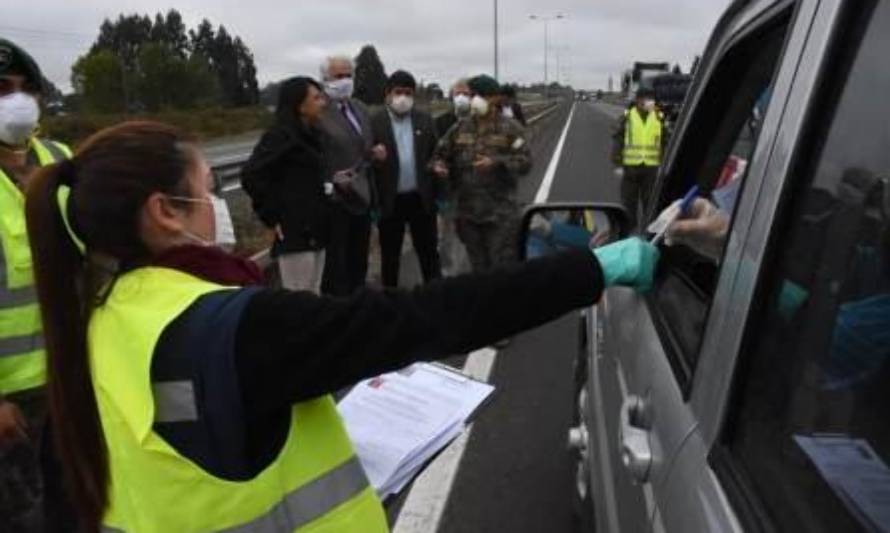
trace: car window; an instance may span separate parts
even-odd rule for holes
[[[886,61],[890,5],[878,2],[871,19],[867,8],[856,12],[857,23],[844,25],[860,36],[861,47],[845,46],[838,68],[830,69],[830,78],[847,81],[825,90],[824,100],[814,107],[813,129],[785,196],[756,299],[754,317],[746,336],[732,414],[719,455],[725,458],[741,486],[738,508],[758,510],[747,514],[762,516],[769,530],[830,532],[886,529],[890,523],[890,329],[890,145],[890,108],[882,103],[890,89],[890,73]]]
[[[723,58],[709,81],[690,120],[696,126],[688,130],[676,153],[675,162],[664,177],[656,213],[683,197],[693,185],[698,185],[702,194],[712,200],[731,217],[747,174],[748,164],[758,140],[762,118],[770,98],[791,15],[785,12],[765,22],[734,45]],[[711,300],[719,273],[719,263],[683,246],[671,246],[663,248],[662,269],[651,300],[654,317],[678,378],[685,388],[690,382],[697,359]]]

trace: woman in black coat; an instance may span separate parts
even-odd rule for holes
[[[281,84],[276,113],[276,123],[262,137],[242,171],[242,186],[252,200],[254,210],[265,225],[275,230],[276,238],[271,252],[278,260],[283,287],[290,289],[319,292],[325,259],[325,250],[329,237],[329,196],[333,186],[326,179],[320,133],[316,125],[325,102],[322,87],[309,77],[293,77]]]

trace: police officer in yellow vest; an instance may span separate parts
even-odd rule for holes
[[[211,195],[212,175],[193,141],[171,127],[149,122],[131,122],[100,132],[83,143],[73,159],[39,171],[28,191],[26,208],[48,354],[51,426],[82,531],[173,532],[386,532],[384,511],[354,452],[329,393],[379,373],[481,347],[597,301],[606,285],[650,286],[658,251],[636,238],[595,250],[581,249],[480,274],[445,280],[407,292],[363,289],[348,298],[321,297],[311,293],[264,288],[257,268],[214,247],[218,200]]]
[[[650,195],[656,178],[666,140],[663,114],[656,108],[655,93],[650,89],[642,88],[637,92],[634,105],[629,108],[619,120],[613,138],[613,162],[618,166],[616,173],[621,179],[621,199],[630,216],[632,227],[636,227],[640,212],[645,213],[648,207]]]
[[[34,168],[67,158],[71,153],[65,145],[36,137],[43,77],[37,65],[27,53],[8,40],[0,39],[0,518],[0,529],[11,531],[37,531],[40,526],[42,484],[38,462],[38,445],[45,417],[45,357],[42,331],[31,265],[31,253],[26,233],[23,190]]]

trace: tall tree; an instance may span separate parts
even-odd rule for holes
[[[119,112],[126,109],[126,101],[124,97],[123,82],[124,65],[122,59],[109,50],[102,50],[83,56],[77,60],[72,69],[72,76],[71,81],[76,93],[83,95],[82,104],[85,109],[94,112]]]
[[[190,46],[193,53],[199,54],[208,59],[212,66],[213,51],[215,40],[215,31],[212,24],[206,19],[203,19],[196,29],[189,31]]]
[[[233,36],[221,25],[217,31],[206,18],[194,29],[188,32],[179,12],[171,9],[166,14],[158,13],[153,20],[147,16],[133,15],[120,15],[116,21],[106,20],[101,24],[99,36],[77,72],[71,73],[81,82],[74,86],[80,91],[111,90],[116,86],[122,94],[111,101],[124,100],[123,109],[144,108],[152,110],[174,107],[178,108],[219,103],[229,106],[253,105],[258,101],[259,93],[253,56],[246,44],[237,36]],[[108,58],[104,56],[94,62],[88,61],[90,57],[106,52],[113,54],[120,62],[119,72],[107,65]],[[91,80],[89,76],[109,76],[113,73],[118,77],[114,80]],[[103,106],[90,95],[81,92],[84,101]],[[102,64],[109,68],[97,68]]]
[[[380,105],[384,103],[384,95],[387,77],[384,66],[379,57],[375,47],[371,45],[366,45],[360,51],[355,60],[355,67],[354,78],[355,82],[354,97],[369,105]]]
[[[259,100],[259,90],[257,78],[257,71],[252,53],[239,37],[236,37],[234,44],[234,49],[237,61],[237,65],[239,82],[239,92],[238,97],[234,104],[240,106],[255,105]]]

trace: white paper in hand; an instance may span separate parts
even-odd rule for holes
[[[494,388],[433,364],[418,363],[399,371],[361,382],[339,402],[338,408],[370,482],[382,498],[398,492],[416,475],[427,461],[463,431],[467,419],[491,393]]]
[[[664,234],[668,228],[680,215],[680,207],[681,201],[678,200],[662,211],[656,220],[651,223],[647,228],[647,232],[657,235]]]

